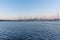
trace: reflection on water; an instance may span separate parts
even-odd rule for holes
[[[60,40],[60,22],[0,22],[0,40]]]

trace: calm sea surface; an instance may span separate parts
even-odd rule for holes
[[[60,40],[60,22],[0,22],[0,40]]]

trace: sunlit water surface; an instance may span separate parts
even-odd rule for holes
[[[0,22],[0,40],[60,40],[60,22]]]

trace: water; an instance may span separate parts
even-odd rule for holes
[[[0,40],[60,40],[60,22],[0,22]]]

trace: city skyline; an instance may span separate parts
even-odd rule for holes
[[[60,19],[60,16],[58,12],[56,14],[52,15],[44,15],[36,16],[32,16],[26,17],[28,16],[22,16],[10,17],[5,16],[3,17],[0,16],[0,19],[4,20],[5,19],[9,20],[7,19],[11,20],[12,19],[16,20],[21,19]]]

